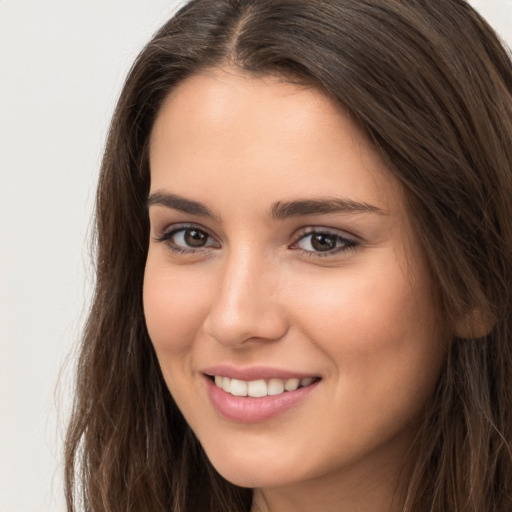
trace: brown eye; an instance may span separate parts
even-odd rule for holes
[[[316,233],[311,236],[311,240],[310,242],[313,249],[317,251],[328,251],[332,250],[336,248],[337,238],[340,238],[333,235],[322,233]]]
[[[209,236],[205,232],[195,229],[188,229],[184,231],[183,239],[186,245],[190,247],[203,247],[207,244]]]
[[[358,244],[358,241],[346,237],[341,234],[320,230],[304,234],[293,246],[293,248],[299,249],[310,255],[323,255],[327,256],[332,255],[355,248]]]
[[[221,247],[216,240],[204,230],[192,226],[190,227],[184,227],[173,230],[160,236],[157,240],[161,242],[165,242],[169,249],[178,252],[183,253],[199,251],[203,249],[217,248]]]

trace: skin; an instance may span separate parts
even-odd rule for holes
[[[253,511],[400,511],[401,487],[408,475],[407,455],[424,405],[432,394],[445,357],[447,339],[437,307],[428,265],[409,222],[401,188],[368,141],[339,105],[317,89],[287,83],[277,78],[247,76],[228,69],[215,69],[190,77],[171,92],[156,120],[150,142],[151,195],[149,210],[151,233],[144,285],[144,303],[147,326],[169,390],[218,471],[231,482],[256,489]],[[204,367],[225,363],[238,367],[265,365],[315,375],[322,379],[303,401],[272,419],[248,425],[225,419],[213,406],[205,390]],[[372,206],[361,211],[301,214],[275,219],[268,213],[279,203],[308,199],[322,200],[338,198]],[[186,213],[157,199],[168,193],[201,203],[211,212]],[[183,231],[161,239],[184,223],[207,233],[205,246],[189,248]],[[318,251],[312,243],[311,228],[326,235],[338,246],[332,251]]]

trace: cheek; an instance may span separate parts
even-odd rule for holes
[[[159,358],[165,353],[176,354],[182,354],[190,349],[196,333],[202,324],[207,309],[206,304],[206,283],[196,276],[192,277],[187,273],[174,270],[171,272],[164,263],[154,262],[149,255],[145,271],[143,294],[144,311],[148,332]]]
[[[419,309],[416,305],[413,292],[401,275],[397,276],[366,272],[363,276],[349,271],[334,279],[327,275],[325,280],[319,279],[311,280],[306,286],[302,287],[300,295],[295,295],[295,301],[299,303],[297,309],[304,323],[308,324],[311,337],[331,340],[330,345],[334,346],[337,338],[345,344],[353,344],[354,349],[367,347],[371,351],[386,343],[387,334],[394,334],[399,338],[399,332],[411,326],[411,320],[418,321],[417,314]]]
[[[339,382],[346,384],[348,380],[353,384],[370,391],[389,382],[390,389],[395,383],[391,380],[396,380],[431,383],[437,376],[444,353],[442,336],[438,320],[439,316],[426,272],[417,272],[418,277],[404,273],[402,265],[397,264],[393,254],[375,258],[378,264],[365,266],[364,274],[355,270],[340,274],[335,278],[316,279],[303,288],[299,298],[303,330],[308,338],[333,361],[334,371],[339,373]]]
[[[404,274],[398,265],[388,265],[384,273],[379,267],[366,267],[364,275],[353,272],[330,281],[311,283],[311,289],[304,288],[301,294],[302,327],[306,336],[332,363],[328,366],[326,384],[330,386],[331,403],[328,419],[323,420],[328,440],[334,431],[353,442],[354,448],[375,445],[406,429],[418,416],[433,392],[445,357],[445,350],[441,332],[436,321],[437,312],[427,279],[414,279]],[[333,452],[334,463],[342,450]],[[353,448],[341,445],[350,452]]]

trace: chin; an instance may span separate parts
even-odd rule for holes
[[[290,472],[290,468],[276,467],[273,462],[266,457],[262,462],[261,457],[258,463],[252,463],[245,458],[233,456],[228,459],[218,460],[210,459],[210,461],[218,473],[229,482],[240,487],[249,488],[264,488],[285,486],[294,482],[295,478],[300,479],[299,475],[294,475]]]
[[[280,487],[293,483],[290,480],[283,478],[276,477],[272,472],[267,471],[268,468],[263,467],[258,470],[243,468],[231,468],[225,469],[224,467],[220,469],[216,468],[221,476],[231,483],[237,486],[247,488],[261,488]]]

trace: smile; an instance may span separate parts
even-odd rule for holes
[[[322,382],[322,378],[309,376],[294,376],[289,372],[266,369],[256,369],[241,371],[232,368],[224,372],[233,375],[228,378],[219,367],[217,371],[204,373],[204,379],[207,395],[215,410],[225,419],[239,423],[257,423],[269,420],[297,407],[306,400]],[[253,380],[242,379],[242,372],[248,374],[246,378]],[[281,373],[280,378],[275,375]]]
[[[285,379],[272,378],[267,381],[263,379],[248,381],[216,375],[214,378],[215,385],[231,395],[239,397],[247,397],[259,398],[267,396],[274,396],[294,391],[301,387],[306,387],[312,384],[316,379],[312,377],[302,378],[293,378]]]

